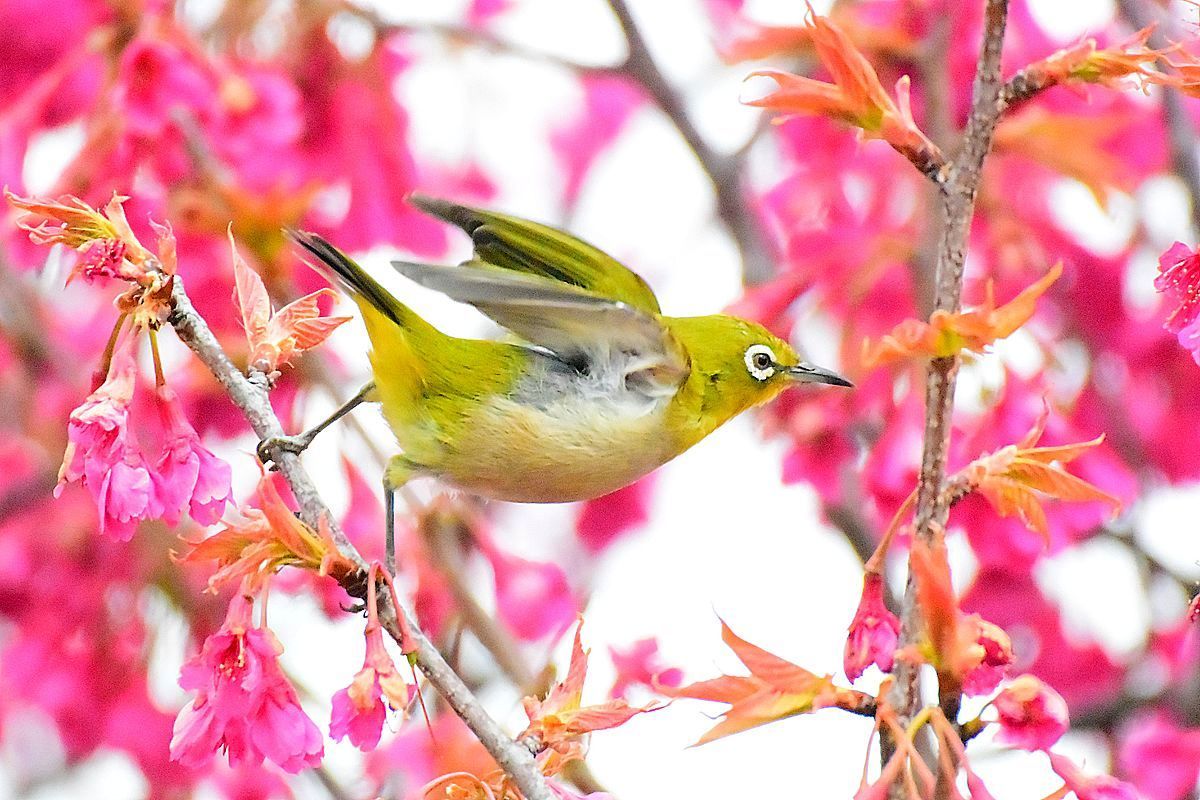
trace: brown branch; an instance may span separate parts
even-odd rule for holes
[[[378,594],[379,618],[385,629],[397,642],[402,638],[398,615],[403,615],[418,645],[415,654],[418,667],[519,788],[527,800],[550,800],[551,795],[530,751],[512,740],[490,716],[429,640],[420,631],[409,609],[393,607],[386,589]],[[245,416],[259,439],[283,436],[284,432],[269,403],[267,379],[260,373],[253,371],[247,379],[231,362],[205,321],[199,316],[184,289],[182,280],[176,276],[172,290],[173,312],[169,320],[179,337],[210,370]],[[359,566],[364,574],[368,564],[349,541],[324,503],[297,455],[276,446],[270,453],[300,506],[300,517],[315,528],[323,518],[329,527],[339,551]],[[363,573],[347,577],[343,584],[349,593],[361,597],[364,591]]]
[[[633,79],[642,86],[672,123],[693,153],[712,183],[718,215],[728,228],[742,255],[744,281],[749,284],[761,283],[772,276],[774,260],[765,242],[761,228],[746,200],[741,179],[741,158],[724,156],[713,149],[698,131],[689,116],[682,97],[668,82],[650,52],[625,0],[609,0],[609,4],[626,38],[628,55],[616,71]]]
[[[954,312],[960,309],[965,252],[984,160],[991,147],[993,133],[1003,108],[1000,58],[1008,12],[1008,0],[986,0],[983,43],[975,75],[972,107],[959,153],[949,165],[946,181],[939,188],[942,228],[938,246],[933,309]],[[923,457],[918,482],[915,533],[917,540],[940,545],[949,510],[943,490],[951,425],[951,416],[959,362],[957,357],[931,359],[927,372],[925,397],[926,407]],[[890,701],[899,714],[901,727],[905,727],[921,707],[918,665],[898,659]],[[902,626],[899,648],[915,645],[919,637],[920,616],[911,569],[901,614]],[[898,783],[890,789],[890,797],[903,797],[904,787]],[[949,698],[943,698],[943,706],[954,705]]]

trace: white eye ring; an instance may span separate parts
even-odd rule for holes
[[[751,376],[760,381],[764,381],[772,377],[775,373],[775,355],[769,347],[761,344],[756,344],[751,346],[745,351],[744,358],[745,365]]]

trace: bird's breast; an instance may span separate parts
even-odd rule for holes
[[[678,454],[679,449],[667,426],[669,398],[651,402],[641,398],[574,393],[540,397],[534,402],[529,397],[498,396],[485,401],[473,412],[459,439],[439,468],[440,476],[461,488],[490,498],[521,502],[565,502],[589,499],[611,492],[633,482]]]

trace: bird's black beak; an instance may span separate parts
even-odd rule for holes
[[[784,372],[798,383],[819,383],[847,387],[853,387],[853,383],[833,371],[803,362],[796,365],[784,368]]]

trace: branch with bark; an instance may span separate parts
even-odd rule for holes
[[[960,150],[948,166],[945,181],[938,184],[941,232],[938,242],[932,309],[954,313],[960,309],[966,248],[984,161],[991,147],[994,130],[1005,107],[1000,59],[1008,12],[1008,0],[987,0],[983,41],[975,75],[972,106]],[[944,487],[959,357],[932,358],[927,368],[925,386],[925,428],[915,516],[915,538],[927,544],[941,544],[949,509]],[[918,665],[898,659],[890,701],[898,712],[902,727],[907,726],[922,705]],[[900,649],[917,643],[922,622],[911,568],[901,612]],[[944,713],[952,721],[958,714],[958,695],[940,697]],[[890,789],[892,798],[903,797],[904,787],[898,782]]]
[[[394,606],[386,589],[381,587],[377,597],[380,623],[398,643],[402,637],[402,617],[416,644],[415,656],[417,665],[429,681],[464,722],[528,800],[549,800],[552,796],[530,750],[507,735],[488,713],[435,647],[420,631],[411,610]],[[232,363],[204,319],[196,312],[180,278],[176,275],[172,289],[173,311],[169,320],[181,341],[192,350],[213,374],[262,440],[284,436],[284,431],[269,402],[267,376],[252,369],[247,377]],[[274,445],[268,452],[299,503],[301,520],[315,529],[324,520],[340,553],[359,567],[359,572],[348,576],[342,586],[353,596],[363,598],[365,594],[367,563],[345,535],[320,496],[298,455]]]

